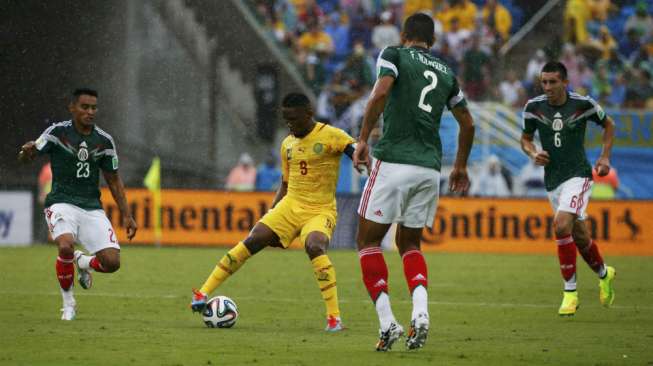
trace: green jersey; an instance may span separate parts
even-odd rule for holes
[[[45,206],[48,207],[56,203],[68,203],[87,210],[101,209],[99,185],[99,170],[115,172],[118,168],[118,159],[115,144],[112,137],[95,125],[90,135],[80,134],[75,128],[71,120],[54,124],[45,130],[41,136],[36,140],[36,147],[39,153],[50,155],[52,173],[53,179],[51,192],[46,197]]]
[[[606,118],[605,111],[590,97],[586,97],[572,92],[567,94],[567,101],[562,105],[558,106],[550,105],[546,95],[539,96],[528,101],[523,112],[523,133],[531,135],[538,131],[543,150],[548,152],[550,161],[545,167],[545,184],[547,191],[551,191],[567,180],[574,177],[592,178],[592,168],[586,156],[584,145],[586,125],[588,121],[592,121],[602,126]]]
[[[446,64],[429,54],[428,50],[416,47],[387,47],[380,54],[377,61],[378,77],[390,76],[395,79],[383,113],[383,135],[373,150],[373,157],[386,162],[416,165],[441,170],[442,147],[439,131],[441,117],[445,106],[451,109],[457,106],[465,106],[466,102],[454,74]]]

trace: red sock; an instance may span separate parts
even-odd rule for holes
[[[372,300],[376,302],[379,295],[383,292],[388,293],[388,270],[380,247],[371,247],[360,250],[359,255],[363,278],[364,283]]]
[[[96,256],[93,256],[89,263],[89,266],[98,272],[106,272],[99,261]]]
[[[56,270],[57,278],[59,282],[62,289],[66,291],[70,289],[73,285],[74,269],[74,265],[73,263],[74,257],[72,254],[68,257],[64,255],[58,256],[56,262]]]
[[[568,235],[556,239],[557,243],[558,252],[558,256],[560,264],[561,273],[565,281],[571,280],[574,275],[576,271],[576,247],[572,235]]]
[[[579,252],[585,261],[594,272],[599,273],[601,268],[604,264],[603,259],[599,251],[597,244],[592,240],[590,243],[584,250],[578,249]]]
[[[402,258],[405,277],[411,294],[416,287],[420,285],[426,289],[428,284],[428,270],[422,253],[418,250],[412,250],[403,254]]]

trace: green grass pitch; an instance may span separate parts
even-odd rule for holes
[[[653,365],[653,257],[608,257],[608,262],[617,268],[615,307],[606,310],[598,304],[598,282],[579,256],[579,279],[580,309],[574,318],[559,318],[556,313],[561,297],[561,283],[555,256],[537,255],[428,254],[431,330],[425,349],[407,352],[401,339],[389,353],[374,352],[378,325],[373,306],[362,284],[357,254],[353,251],[331,251],[330,255],[336,268],[343,320],[348,329],[338,334],[325,334],[324,306],[312,274],[311,265],[303,252],[268,249],[255,256],[216,292],[233,298],[239,307],[240,317],[233,329],[208,329],[188,307],[192,287],[199,287],[225,250],[221,248],[169,248],[123,247],[121,271],[110,275],[94,274],[94,287],[86,292],[76,285],[78,312],[76,321],[64,322],[59,319],[60,297],[54,271],[55,248],[51,246],[0,249],[0,365],[414,365]],[[408,325],[411,307],[399,257],[396,253],[386,253],[393,310],[403,325]]]

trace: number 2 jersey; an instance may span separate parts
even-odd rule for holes
[[[118,159],[113,137],[95,125],[89,135],[80,134],[75,128],[71,120],[50,125],[36,141],[36,147],[39,153],[50,155],[53,181],[51,191],[46,198],[45,206],[48,207],[56,203],[68,203],[87,210],[101,209],[99,185],[99,170],[114,172],[118,170]]]
[[[547,95],[539,96],[528,101],[523,112],[523,133],[531,135],[538,131],[543,150],[548,152],[550,161],[545,167],[545,184],[547,191],[551,191],[567,180],[574,177],[592,178],[592,168],[586,156],[584,145],[586,127],[588,120],[603,126],[606,116],[602,108],[590,97],[583,96],[569,91],[565,104],[558,106],[549,105]]]
[[[311,206],[331,206],[335,209],[335,195],[341,157],[347,145],[354,143],[354,139],[342,130],[322,123],[318,122],[309,134],[301,138],[296,137],[291,134],[282,141],[280,153],[282,166],[282,180],[288,183],[287,197]]]
[[[386,47],[379,55],[377,62],[377,73],[379,79],[384,76],[392,76],[395,80],[383,112],[383,135],[373,150],[373,157],[386,162],[416,165],[435,169],[439,171],[441,167],[442,147],[439,131],[441,117],[445,106],[451,109],[457,106],[465,106],[466,102],[451,69],[440,60],[429,54],[428,50],[418,47]]]

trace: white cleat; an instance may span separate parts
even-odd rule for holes
[[[385,352],[391,349],[393,344],[400,338],[404,335],[404,329],[398,323],[392,322],[387,330],[380,329],[379,332],[380,336],[376,346],[376,350]]]
[[[78,281],[80,285],[83,289],[87,289],[91,288],[92,284],[92,276],[91,271],[87,269],[83,269],[79,267],[79,261],[80,257],[85,254],[81,251],[75,249],[74,256],[75,262],[77,269],[78,277]]]
[[[76,308],[75,304],[67,304],[61,309],[62,313],[61,319],[63,320],[70,321],[74,320],[76,315]]]
[[[429,317],[427,313],[419,313],[416,318],[411,321],[411,324],[407,339],[406,340],[406,346],[409,350],[421,348],[423,347],[426,341],[428,335],[429,325]]]

